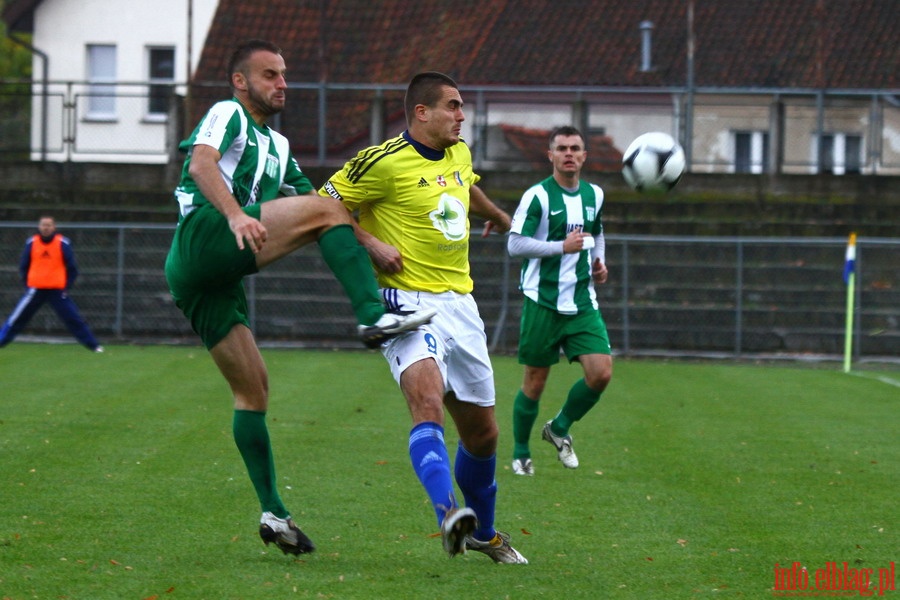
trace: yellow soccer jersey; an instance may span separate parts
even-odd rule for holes
[[[468,260],[470,187],[481,178],[473,172],[470,150],[462,141],[442,151],[433,150],[415,142],[405,133],[379,145],[365,149],[352,159],[319,190],[320,194],[337,198],[351,211],[358,210],[360,226],[380,240],[397,248],[402,256],[403,270],[396,274],[378,273],[379,286],[412,291],[470,293],[473,287]]]

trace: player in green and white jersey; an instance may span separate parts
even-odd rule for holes
[[[362,151],[320,189],[320,193],[343,201],[347,208],[360,214],[358,236],[374,261],[385,301],[392,307],[436,310],[437,314],[428,325],[386,341],[381,349],[406,399],[413,423],[408,446],[412,466],[430,499],[441,531],[443,546],[450,556],[470,550],[480,551],[499,563],[528,563],[509,543],[509,536],[493,528],[497,488],[495,478],[498,431],[494,413],[495,395],[493,374],[482,321],[471,293],[473,286],[469,266],[469,215],[488,219],[484,233],[508,230],[510,218],[477,187],[470,151],[460,138],[463,102],[455,81],[444,74],[428,72],[414,76],[407,89],[405,106],[408,129],[402,135]],[[444,440],[444,408],[455,423],[460,438],[453,469]],[[454,488],[454,476],[466,504],[459,503]]]
[[[579,361],[585,375],[573,385],[559,413],[542,428],[542,437],[556,448],[559,460],[569,469],[579,465],[568,430],[597,403],[612,377],[612,356],[607,330],[599,309],[594,284],[605,283],[608,275],[605,258],[605,242],[601,220],[604,197],[602,189],[579,178],[587,155],[584,138],[576,128],[558,127],[551,133],[548,157],[553,167],[553,174],[524,193],[514,215],[508,241],[510,256],[523,258],[520,287],[525,297],[522,312],[518,353],[519,363],[525,365],[524,382],[514,401],[513,424],[514,446],[512,468],[516,475],[534,475],[534,468],[528,441],[539,411],[539,405],[552,365],[558,364],[561,349],[570,362]]]
[[[166,278],[175,302],[191,323],[230,386],[234,399],[233,434],[262,508],[259,533],[266,545],[273,542],[286,553],[299,554],[314,551],[314,543],[295,525],[276,488],[274,461],[265,418],[268,407],[268,373],[249,325],[243,279],[308,243],[317,242],[324,258],[351,301],[363,343],[372,346],[427,322],[433,314],[427,311],[403,314],[387,312],[378,290],[367,253],[356,240],[349,215],[340,203],[317,195],[292,156],[287,140],[265,124],[267,118],[283,110],[286,86],[284,61],[277,46],[255,39],[236,48],[227,68],[234,97],[213,106],[184,145],[188,155],[175,196],[180,206],[179,221],[165,265]]]

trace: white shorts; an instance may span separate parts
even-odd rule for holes
[[[390,308],[409,310],[424,307],[436,308],[437,313],[430,323],[391,339],[381,347],[382,353],[388,362],[395,380],[399,383],[402,372],[414,363],[427,358],[433,358],[440,369],[446,392],[452,391],[459,400],[482,406],[493,406],[495,402],[494,377],[487,346],[487,339],[475,300],[470,294],[411,292],[384,288],[382,292]]]

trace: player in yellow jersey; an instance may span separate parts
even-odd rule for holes
[[[509,543],[509,536],[493,528],[497,487],[495,477],[498,430],[494,412],[495,395],[493,376],[483,324],[471,293],[473,286],[468,262],[470,214],[487,219],[484,233],[509,231],[511,217],[494,204],[475,184],[480,179],[473,171],[470,151],[460,137],[464,105],[455,81],[442,73],[430,72],[416,74],[407,88],[405,106],[408,129],[402,135],[362,151],[318,191],[342,201],[349,210],[358,212],[357,236],[372,258],[386,304],[393,310],[438,309],[431,323],[387,341],[380,347],[408,403],[413,425],[409,438],[411,464],[433,504],[445,549],[451,557],[470,549],[485,553],[498,563],[528,563]],[[465,505],[458,504],[444,435],[444,407],[454,421],[460,438],[453,472]]]

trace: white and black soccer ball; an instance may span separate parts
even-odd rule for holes
[[[622,173],[629,186],[640,192],[663,191],[671,190],[678,182],[685,171],[686,161],[683,149],[673,137],[663,132],[649,132],[639,136],[629,145],[624,154]]]

